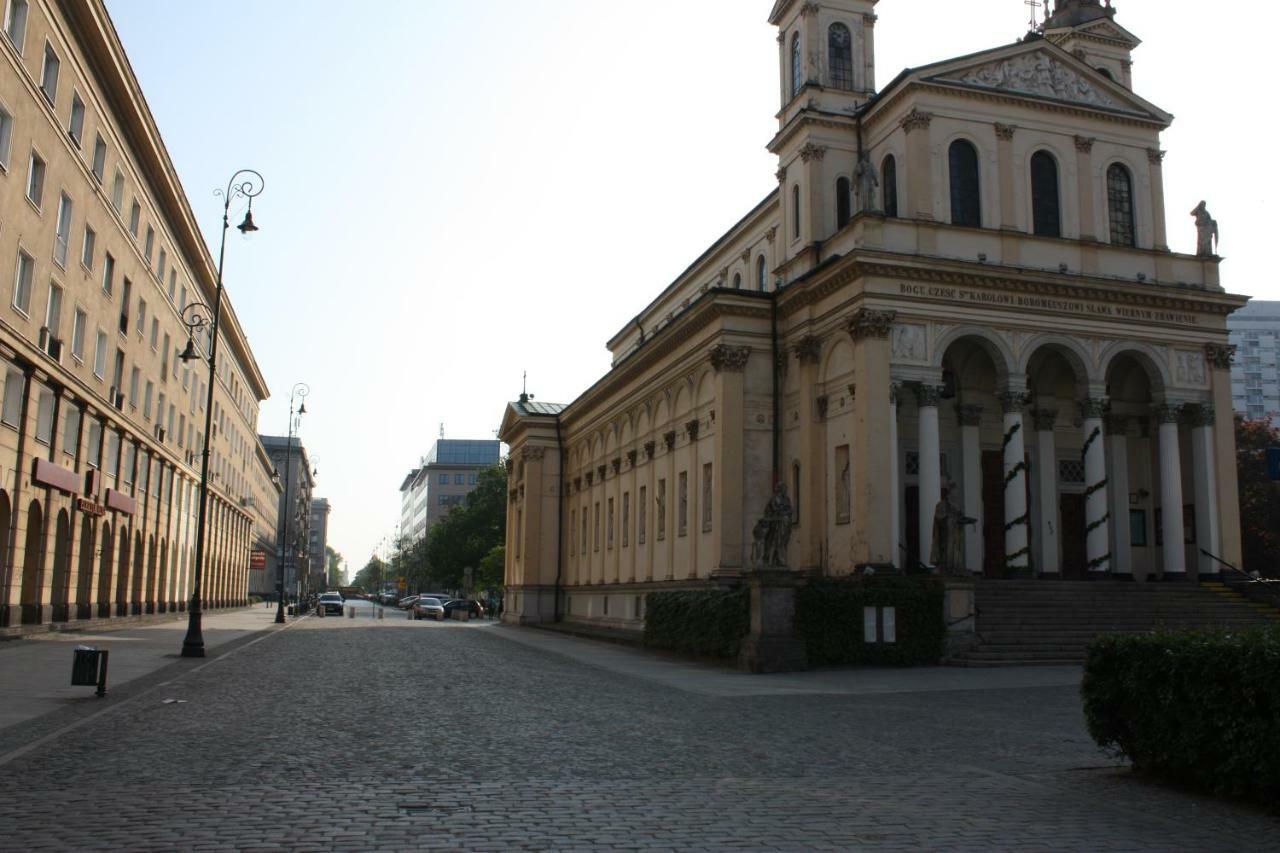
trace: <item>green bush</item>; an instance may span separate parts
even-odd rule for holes
[[[648,594],[646,602],[645,645],[692,655],[720,658],[736,658],[743,639],[749,630],[749,595],[745,589],[727,590],[661,592]]]
[[[933,577],[871,576],[817,581],[798,591],[796,603],[796,631],[805,641],[810,665],[884,664],[906,666],[937,662],[944,654],[947,631],[944,614],[944,585]],[[894,643],[865,643],[864,637],[863,607],[895,607],[896,639]]]
[[[1109,635],[1094,639],[1088,650],[1081,692],[1089,733],[1100,746],[1129,759],[1137,769],[1216,793],[1246,796],[1274,806],[1280,799],[1280,626],[1240,631],[1185,631],[1133,636]]]

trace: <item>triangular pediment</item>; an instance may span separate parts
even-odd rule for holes
[[[1043,39],[935,65],[921,71],[920,79],[950,86],[1043,100],[1085,108],[1139,117],[1167,125],[1173,117]]]
[[[1121,43],[1130,48],[1136,47],[1142,43],[1135,35],[1108,18],[1102,18],[1064,32],[1088,35],[1097,38]]]

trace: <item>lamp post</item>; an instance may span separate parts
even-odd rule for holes
[[[214,390],[216,382],[216,362],[223,289],[223,268],[230,204],[236,197],[250,200],[243,222],[236,227],[245,235],[258,230],[252,219],[252,200],[263,192],[264,184],[262,176],[254,170],[242,169],[233,174],[225,190],[214,191],[224,198],[224,210],[213,311],[199,302],[185,308],[182,317],[189,333],[187,345],[180,357],[185,363],[199,359],[194,343],[195,333],[207,326],[209,330],[208,380],[205,428],[203,436],[201,473],[193,586],[188,612],[190,621],[180,654],[185,657],[205,657],[205,647],[202,632],[202,579],[204,564],[205,527],[208,489],[210,450]]]
[[[285,560],[291,546],[288,540],[290,516],[293,512],[290,495],[291,483],[291,452],[292,438],[299,423],[302,415],[306,413],[305,400],[310,390],[307,384],[299,382],[291,390],[289,414],[289,426],[287,435],[284,480],[285,489],[278,550],[278,584],[279,592],[277,612],[275,622],[282,625],[285,621],[284,599],[285,585]],[[299,405],[295,412],[295,402]]]

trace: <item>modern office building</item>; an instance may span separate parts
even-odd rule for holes
[[[278,508],[277,559],[283,559],[283,583],[286,596],[301,598],[312,592],[310,537],[314,480],[311,463],[299,436],[290,437],[261,435],[260,439],[276,475],[281,481]],[[262,578],[269,586],[268,595],[275,596],[280,581],[279,564],[274,574],[269,572]]]
[[[400,490],[402,498],[402,511],[399,529],[401,544],[409,544],[422,538],[433,523],[462,501],[476,485],[479,471],[499,463],[501,442],[494,440],[442,439],[435,443],[426,457],[404,479]]]
[[[331,506],[327,498],[315,498],[311,501],[309,539],[309,560],[312,579],[312,589],[318,589],[322,591],[328,587],[328,563],[326,558],[327,528]]]
[[[194,303],[213,304],[217,268],[102,0],[63,3],[0,0],[4,15],[0,44],[0,349],[0,573],[3,577],[0,623],[11,626],[69,622],[185,609],[192,591],[197,503],[207,401],[207,364],[177,359],[188,339],[182,313]],[[262,519],[244,505],[255,489],[256,418],[268,391],[231,302],[224,301],[214,394],[203,596],[210,608],[246,601],[250,547]],[[210,343],[203,335],[194,344],[204,354]]]
[[[1141,41],[1118,22],[1117,5],[1093,0],[1057,0],[1042,25],[1017,42],[904,70],[882,87],[875,82],[875,0],[777,0],[769,16],[778,33],[777,187],[736,223],[609,340],[612,369],[565,407],[519,400],[508,405],[499,436],[511,447],[506,560],[507,618],[519,621],[570,620],[638,626],[646,591],[735,583],[768,552],[805,577],[926,566],[992,579],[1181,580],[1218,572],[1205,550],[1238,566],[1241,553],[1226,317],[1247,301],[1223,289],[1209,216],[1190,199],[1176,199],[1177,225],[1198,238],[1196,254],[1173,253],[1167,240],[1161,136],[1174,117],[1138,94],[1131,58]],[[936,519],[970,518],[960,554],[934,548]],[[931,27],[968,11],[934,12]]]
[[[1252,301],[1228,317],[1229,340],[1236,348],[1235,359],[1231,370],[1233,409],[1251,419],[1269,418],[1274,426],[1280,427],[1280,301]]]

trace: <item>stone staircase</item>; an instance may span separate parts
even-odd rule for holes
[[[987,666],[1081,664],[1090,640],[1101,633],[1140,633],[1159,628],[1240,627],[1280,622],[1280,609],[1249,599],[1220,582],[1183,582],[1051,581],[1005,581],[979,580],[975,591],[977,641],[973,648],[955,654],[944,662],[958,666]]]

